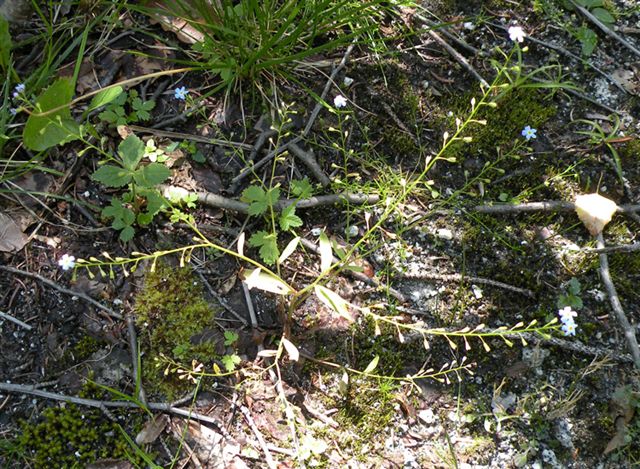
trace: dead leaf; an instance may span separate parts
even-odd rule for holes
[[[178,40],[184,43],[192,45],[204,41],[204,37],[203,33],[199,31],[188,22],[183,19],[155,13],[150,15],[150,22],[153,24],[159,23],[164,31],[173,32]],[[159,2],[153,2],[156,4]]]
[[[633,420],[635,413],[635,402],[638,397],[628,386],[624,386],[617,389],[614,394],[610,404],[611,408],[611,412],[615,419],[615,425],[616,433],[607,445],[604,451],[605,455],[628,444],[627,435],[628,437],[628,424]]]
[[[631,94],[637,94],[640,87],[640,81],[636,77],[635,73],[631,70],[627,69],[616,69],[611,74],[612,78],[625,89],[625,90]]]
[[[25,246],[29,238],[22,231],[19,226],[15,223],[11,217],[0,212],[0,251],[5,252],[17,252]]]
[[[135,440],[138,445],[153,443],[164,430],[169,422],[169,417],[163,413],[154,417],[146,423],[142,430],[138,434]]]

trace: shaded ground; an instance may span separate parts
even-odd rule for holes
[[[107,251],[113,257],[182,247],[194,237],[189,228],[160,217],[125,244],[99,213],[73,199],[104,207],[117,192],[90,179],[100,158],[73,143],[48,152],[42,164],[58,173],[31,172],[2,184],[68,198],[5,194],[3,213],[17,220],[21,213],[31,242],[15,254],[3,253],[3,264],[41,276],[96,300],[117,314],[134,315],[140,363],[131,359],[128,323],[84,300],[14,271],[0,270],[0,310],[28,325],[2,320],[0,380],[55,393],[107,401],[137,395],[132,362],[136,362],[149,403],[182,401],[176,406],[209,418],[200,422],[172,414],[149,426],[149,417],[139,410],[102,411],[17,392],[0,394],[0,459],[5,467],[46,467],[61,466],[128,467],[145,462],[120,432],[121,427],[133,440],[147,426],[139,445],[161,467],[262,467],[274,460],[282,467],[630,467],[639,463],[636,371],[628,360],[626,344],[600,280],[598,256],[583,249],[596,244],[573,212],[486,214],[473,210],[478,205],[552,200],[573,201],[576,195],[597,191],[621,205],[639,203],[637,55],[601,32],[588,66],[539,42],[580,55],[583,45],[569,32],[585,25],[581,16],[551,2],[537,2],[535,11],[505,2],[486,2],[426,2],[433,21],[452,21],[439,35],[458,50],[489,83],[497,73],[490,60],[505,63],[497,49],[513,50],[506,28],[517,21],[528,33],[522,66],[527,72],[550,64],[549,76],[578,85],[580,97],[563,90],[520,86],[502,96],[496,109],[485,107],[477,117],[488,123],[468,127],[472,142],[451,147],[427,177],[356,250],[363,273],[398,291],[406,301],[344,273],[332,276],[326,286],[346,300],[406,323],[453,331],[486,323],[488,328],[553,320],[562,300],[578,309],[576,338],[553,332],[554,342],[487,339],[488,352],[478,339],[430,337],[404,332],[361,315],[351,324],[310,295],[289,316],[282,298],[252,289],[247,296],[240,281],[250,265],[209,250],[193,250],[190,271],[179,270],[179,256],[166,256],[154,274],[148,261],[127,277],[117,268],[113,276],[91,278],[80,268],[74,280],[56,264],[65,252],[86,260]],[[323,108],[301,147],[312,152],[331,185],[321,189],[314,173],[288,153],[232,189],[232,180],[243,170],[252,150],[194,142],[185,136],[216,138],[255,146],[270,115],[247,97],[211,95],[202,114],[172,120],[185,108],[172,91],[183,84],[195,95],[205,93],[206,76],[166,77],[136,86],[140,96],[157,102],[139,137],[151,135],[159,146],[187,141],[172,167],[171,185],[237,198],[251,182],[261,179],[288,194],[292,179],[310,178],[318,195],[351,191],[380,196],[381,203],[362,206],[339,204],[297,211],[303,222],[295,233],[316,245],[319,227],[337,244],[354,245],[384,213],[386,199],[402,192],[440,147],[444,131],[451,133],[481,96],[478,83],[428,32],[415,10],[406,9],[379,27],[389,41],[384,55],[357,46],[326,97],[330,106],[338,93],[348,98],[346,109]],[[96,88],[92,78],[109,75],[103,86],[171,65],[129,53],[153,51],[147,31],[176,46],[174,36],[140,16],[130,15],[139,30],[111,30],[108,45],[82,70],[78,94]],[[219,245],[235,250],[238,236],[264,230],[264,219],[202,204],[190,210],[202,232]],[[636,251],[609,254],[612,274],[629,321],[638,324],[640,256]],[[297,250],[282,267],[282,276],[299,290],[319,276],[320,259],[309,248]],[[301,134],[316,101],[289,82],[282,86],[283,102],[295,101],[291,127],[279,133],[282,140]],[[606,3],[626,40],[639,47],[640,11],[631,1]],[[608,246],[635,242],[638,219],[617,214],[604,233]],[[285,354],[275,365],[257,351],[276,349],[285,321],[302,357],[295,363]],[[331,67],[297,74],[302,84],[320,95]],[[447,370],[463,363],[471,368],[436,379],[402,380],[422,369]],[[18,138],[5,145],[3,159],[29,159]],[[30,73],[30,46],[13,51],[22,75]],[[122,140],[115,128],[102,121],[101,133],[113,148]],[[594,127],[584,119],[598,124],[605,134],[599,140],[579,133]],[[537,138],[527,142],[520,133],[526,124],[537,129]],[[26,39],[40,28],[37,21],[15,34]],[[373,377],[345,371],[366,369],[378,357]],[[279,143],[266,139],[256,158],[264,156]],[[325,57],[333,67],[344,56],[342,49]],[[210,375],[194,384],[201,363]],[[246,299],[251,298],[257,324],[254,328]],[[248,256],[259,260],[259,250],[245,246]],[[293,237],[282,232],[281,249]],[[617,175],[614,148],[619,156],[621,175]]]

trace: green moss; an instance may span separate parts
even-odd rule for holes
[[[215,352],[216,347],[214,343],[207,341],[196,343],[193,337],[214,326],[214,311],[204,298],[201,285],[196,281],[190,268],[177,268],[159,264],[155,271],[147,274],[144,287],[136,299],[136,312],[137,322],[141,329],[140,338],[145,355],[143,362],[144,378],[150,383],[149,390],[161,392],[171,399],[184,390],[190,383],[171,374],[164,376],[164,367],[156,367],[156,359],[162,355],[181,363],[191,363],[192,360],[207,363],[217,356]]]
[[[21,422],[22,432],[17,441],[24,454],[35,468],[60,468],[83,467],[100,459],[127,459],[139,463],[143,463],[132,456],[133,451],[121,434],[117,424],[108,420],[99,410],[82,408],[72,405],[67,405],[63,407],[54,407],[46,409],[42,412],[38,423]]]
[[[544,102],[544,93],[529,89],[517,89],[511,91],[498,102],[497,108],[485,107],[479,110],[476,118],[480,120],[486,120],[486,125],[475,124],[469,127],[470,131],[465,136],[473,137],[471,142],[452,145],[448,156],[454,156],[459,159],[467,155],[494,155],[497,147],[503,148],[512,146],[514,141],[521,137],[521,131],[527,125],[539,129],[543,124],[557,113],[556,106]],[[446,118],[446,124],[447,130],[455,129],[455,118],[461,118],[469,112],[472,94],[468,93],[461,96],[452,97],[450,103],[442,108],[452,111],[453,115]]]

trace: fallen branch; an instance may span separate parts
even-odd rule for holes
[[[571,202],[559,201],[543,201],[541,202],[535,202],[516,204],[482,205],[473,207],[469,210],[480,213],[493,214],[504,214],[525,212],[548,211],[554,212],[565,211],[575,211],[575,204]],[[617,205],[617,212],[625,214],[640,212],[640,204],[630,204],[626,205]]]
[[[439,35],[433,30],[428,30],[427,33],[438,43],[459,63],[486,88],[490,87],[489,83],[480,75],[466,59],[466,58],[450,45]]]
[[[485,278],[456,274],[442,274],[425,272],[427,273],[416,275],[400,274],[403,278],[413,280],[439,280],[453,282],[470,282],[488,285],[507,290],[527,296],[531,298],[535,298],[535,293],[530,290],[517,287],[501,282]]]
[[[609,296],[610,302],[619,324],[623,331],[636,368],[640,371],[640,349],[635,335],[634,328],[630,323],[625,314],[618,296],[609,271],[608,258],[606,253],[599,253],[600,263],[600,271],[602,280],[607,290]],[[603,235],[600,232],[597,236],[597,247],[601,249],[605,247]]]
[[[379,201],[379,196],[375,195],[357,194],[344,192],[344,193],[327,195],[312,197],[308,199],[299,200],[295,199],[282,199],[276,202],[274,206],[275,210],[280,211],[292,204],[296,202],[296,208],[301,209],[305,209],[340,203],[347,203],[355,205],[374,204]],[[234,211],[239,213],[248,214],[249,204],[208,192],[196,192],[199,202],[210,207],[219,208]],[[162,191],[168,186],[161,186]]]
[[[19,394],[26,394],[53,400],[102,409],[107,408],[117,408],[142,409],[138,403],[130,401],[103,401],[72,396],[40,390],[32,386],[0,382],[0,391],[2,391]],[[147,403],[147,409],[162,412],[189,418],[214,425],[217,431],[229,440],[233,440],[228,431],[224,428],[224,424],[217,419],[203,414],[175,407],[167,403]]]
[[[629,245],[622,245],[612,246],[601,248],[584,248],[583,251],[590,253],[614,253],[631,252],[640,251],[640,242],[636,242]]]
[[[8,314],[0,311],[0,318],[7,320],[27,330],[32,330],[32,326],[19,320]]]
[[[241,412],[250,428],[254,434],[259,444],[263,451],[265,458],[267,464],[270,469],[275,469],[280,466],[278,466],[273,459],[270,452],[265,440],[252,417],[250,412],[246,406],[239,404],[234,404]]]
[[[330,185],[330,179],[322,170],[312,152],[304,150],[294,143],[289,143],[288,148],[293,155],[300,159],[322,186],[324,189]]]
[[[41,275],[25,271],[13,267],[5,266],[0,266],[0,269],[11,273],[28,277],[35,279],[48,286],[62,293],[80,298],[87,302],[104,311],[110,316],[117,319],[121,319],[123,318],[121,314],[117,313],[108,307],[102,304],[83,293],[66,288],[59,285],[53,281],[42,276]]]

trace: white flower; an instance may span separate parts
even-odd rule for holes
[[[76,258],[67,254],[65,254],[59,259],[58,264],[64,271],[74,268]]]
[[[318,235],[319,237],[322,232],[322,229],[318,227],[319,228],[314,228],[310,231],[312,235],[317,237]]]
[[[470,31],[473,31],[476,27],[473,22],[464,22],[463,24],[463,28]]]
[[[349,87],[354,81],[354,79],[350,77],[346,76],[345,76],[343,80],[343,82],[344,86]]]
[[[346,106],[347,105],[347,101],[345,97],[341,95],[338,95],[334,97],[334,106],[337,108],[342,108]]]
[[[509,36],[512,41],[520,43],[524,41],[525,33],[521,26],[513,26],[509,27],[508,32]]]
[[[559,310],[558,313],[560,317],[562,323],[565,324],[568,322],[574,322],[573,318],[577,317],[577,312],[573,310],[570,306],[568,306],[564,308]]]

